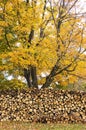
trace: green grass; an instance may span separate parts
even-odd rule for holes
[[[86,124],[38,124],[32,123],[32,124],[21,122],[0,122],[0,130],[86,130]]]

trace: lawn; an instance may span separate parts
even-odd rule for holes
[[[86,130],[86,125],[84,124],[34,124],[36,123],[31,124],[22,122],[0,122],[0,130]]]

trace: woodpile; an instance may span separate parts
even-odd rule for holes
[[[20,121],[35,122],[48,123],[52,122],[53,123],[86,123],[86,92],[73,91],[69,91],[50,89],[48,88],[39,90],[34,88],[33,89],[23,90],[8,90],[0,91],[0,121]]]

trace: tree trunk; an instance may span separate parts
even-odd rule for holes
[[[50,75],[46,77],[46,81],[43,85],[42,88],[46,88],[50,86],[50,85],[54,79],[55,78],[51,76],[53,75]]]
[[[46,82],[44,83],[42,87],[44,88],[49,87],[51,83],[52,83],[57,72],[59,68],[58,63],[58,59],[56,63],[57,64],[55,64],[50,73],[46,78]],[[55,20],[53,16],[53,12],[50,13],[52,13],[52,17],[57,30],[57,43],[58,45],[57,52],[59,52],[60,46],[58,39],[59,35],[62,22],[62,18],[61,20],[63,13],[60,9],[59,12],[59,19],[56,24]],[[63,3],[63,9],[64,7],[64,1]],[[51,11],[52,9],[52,5],[50,5],[51,7]]]
[[[32,66],[28,66],[30,67],[26,69],[24,69],[24,76],[26,79],[28,86],[29,87],[34,87],[38,88],[38,83],[37,78],[36,67]],[[32,43],[32,41],[34,37],[34,30],[32,26],[30,33],[28,37],[28,42],[30,43],[27,47],[29,48]],[[30,0],[27,0],[27,4],[29,1]]]
[[[57,63],[56,63],[49,75],[46,77],[46,81],[43,85],[42,88],[44,88],[49,87],[52,82],[53,82],[54,78],[54,76],[55,76],[58,69]]]
[[[30,69],[24,69],[24,76],[27,82],[29,88],[30,87],[34,87],[38,88],[38,84],[36,71],[36,67],[31,66],[31,67],[28,68]]]
[[[32,83],[33,87],[34,87],[38,88],[38,84],[36,71],[36,67],[32,66],[31,67],[31,71]]]
[[[27,82],[28,86],[28,87],[32,87],[31,79],[30,74],[31,76],[30,69],[24,69],[24,76]]]

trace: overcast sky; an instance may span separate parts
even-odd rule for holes
[[[80,1],[79,4],[79,8],[80,8],[82,12],[86,12],[86,0],[78,0]]]

